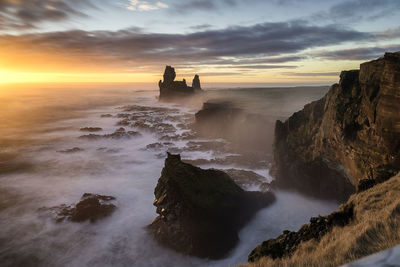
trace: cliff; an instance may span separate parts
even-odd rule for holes
[[[159,80],[160,98],[161,99],[179,97],[191,95],[197,91],[201,90],[200,80],[198,75],[195,75],[193,81],[193,86],[191,87],[187,86],[185,78],[183,81],[175,81],[176,75],[175,69],[170,66],[166,66],[165,71],[163,77],[163,81]]]
[[[276,177],[276,186],[283,188],[292,188],[317,197],[338,199],[343,202],[355,191],[359,184],[364,186],[373,183],[380,182],[394,175],[400,168],[400,52],[395,53],[386,53],[384,57],[360,65],[360,70],[342,71],[339,84],[334,84],[323,98],[305,106],[303,110],[295,113],[284,122],[277,121],[275,131],[274,157],[275,161],[273,171]]]

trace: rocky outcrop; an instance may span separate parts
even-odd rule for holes
[[[103,130],[102,128],[98,127],[83,127],[85,128],[80,128],[80,131],[91,132],[98,132]]]
[[[270,157],[272,144],[271,143],[272,137],[269,128],[264,125],[274,124],[269,117],[262,115],[249,113],[240,107],[240,103],[226,101],[222,101],[218,99],[214,99],[204,103],[202,109],[195,114],[195,123],[194,128],[201,137],[210,138],[222,138],[230,142],[232,148],[244,155],[248,158],[252,158],[258,161],[265,161],[267,157]]]
[[[162,173],[155,190],[155,199],[154,204],[157,208],[156,211],[159,215],[148,227],[160,243],[175,250],[200,257],[217,258],[223,257],[234,247],[238,240],[238,230],[254,215],[256,211],[275,201],[272,193],[246,192],[237,185],[233,181],[227,174],[221,171],[212,169],[204,170],[186,163],[182,162],[179,155],[168,154]]]
[[[135,137],[140,137],[141,135],[139,132],[135,131],[126,131],[125,128],[121,127],[110,134],[98,135],[100,134],[89,134],[80,136],[79,138],[83,139],[94,140],[103,139],[101,138],[110,139],[121,139],[125,138],[127,139]]]
[[[200,80],[198,75],[195,75],[192,87],[190,87],[186,84],[186,80],[180,81],[175,81],[176,76],[175,69],[170,66],[166,66],[166,68],[163,77],[163,81],[159,80],[160,99],[172,98],[186,96],[194,94],[196,90],[197,91],[201,90]]]
[[[350,223],[354,216],[354,208],[352,203],[342,206],[339,211],[334,212],[327,216],[314,217],[310,219],[310,223],[302,226],[297,233],[286,230],[280,236],[275,239],[270,239],[264,242],[253,250],[248,257],[248,262],[253,262],[258,260],[263,257],[269,257],[273,259],[286,257],[292,255],[301,242],[305,242],[313,239],[318,241],[335,226],[342,227]]]
[[[395,53],[386,53],[384,57],[361,65],[360,70],[346,71],[341,73],[339,83],[332,86],[327,94],[321,99],[305,106],[303,110],[295,113],[284,122],[277,121],[275,130],[274,167],[274,173],[276,177],[276,185],[282,188],[293,188],[318,197],[345,200],[355,189],[361,180],[366,179],[377,180],[390,176],[400,168],[400,52]]]
[[[50,208],[50,210],[56,213],[56,221],[61,222],[67,220],[74,222],[90,221],[92,224],[98,220],[108,216],[115,211],[116,207],[114,204],[108,203],[116,199],[114,197],[88,193],[82,195],[80,202],[75,205],[62,205],[55,207]]]
[[[194,77],[193,81],[192,82],[192,86],[194,90],[201,90],[201,84],[200,82],[199,75],[196,74]]]
[[[304,225],[296,232],[285,231],[277,238],[268,240],[259,245],[249,256],[249,266],[339,266],[392,247],[400,243],[400,173],[383,182],[361,192],[352,195],[347,202],[329,216],[320,216],[311,219],[309,224]]]

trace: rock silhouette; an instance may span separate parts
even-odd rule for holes
[[[170,66],[166,66],[163,77],[163,81],[159,80],[160,98],[161,99],[173,98],[177,97],[188,96],[193,94],[197,91],[201,90],[200,80],[198,75],[196,74],[193,80],[193,86],[191,87],[186,84],[186,80],[180,81],[175,81],[176,75],[175,69]]]

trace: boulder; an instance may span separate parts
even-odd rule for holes
[[[302,192],[318,197],[336,199],[340,201],[346,200],[355,190],[359,184],[366,188],[375,182],[367,181],[359,182],[364,179],[385,180],[381,177],[388,177],[400,169],[400,52],[395,53],[387,53],[380,59],[361,64],[360,70],[346,71],[341,73],[339,83],[332,86],[323,98],[305,106],[303,110],[295,113],[284,122],[277,121],[275,130],[274,161],[273,173],[276,177],[276,185],[282,188],[296,189]]]
[[[177,251],[200,257],[217,259],[225,256],[236,244],[238,240],[238,232],[253,215],[260,209],[267,206],[274,201],[274,195],[269,192],[265,193],[257,192],[247,192],[240,188],[227,174],[222,171],[211,169],[204,170],[181,161],[180,155],[168,154],[165,164],[155,190],[155,200],[153,204],[157,207],[156,211],[159,215],[148,227],[155,237],[160,243]]]
[[[57,216],[56,221],[61,222],[67,220],[74,222],[90,221],[92,224],[98,220],[108,216],[116,209],[116,205],[108,203],[116,199],[114,197],[88,193],[84,193],[80,201],[75,205],[68,206],[66,205],[62,205],[55,207],[50,208],[51,211],[55,211]]]

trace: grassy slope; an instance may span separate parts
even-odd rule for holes
[[[334,228],[319,241],[313,240],[301,244],[294,254],[290,257],[275,260],[265,257],[257,262],[247,265],[252,267],[261,266],[337,266],[354,261],[366,256],[392,247],[400,243],[400,174],[399,174],[385,182],[365,191],[351,196],[347,203],[353,202],[355,211],[355,219],[348,225],[342,228],[338,227]]]

